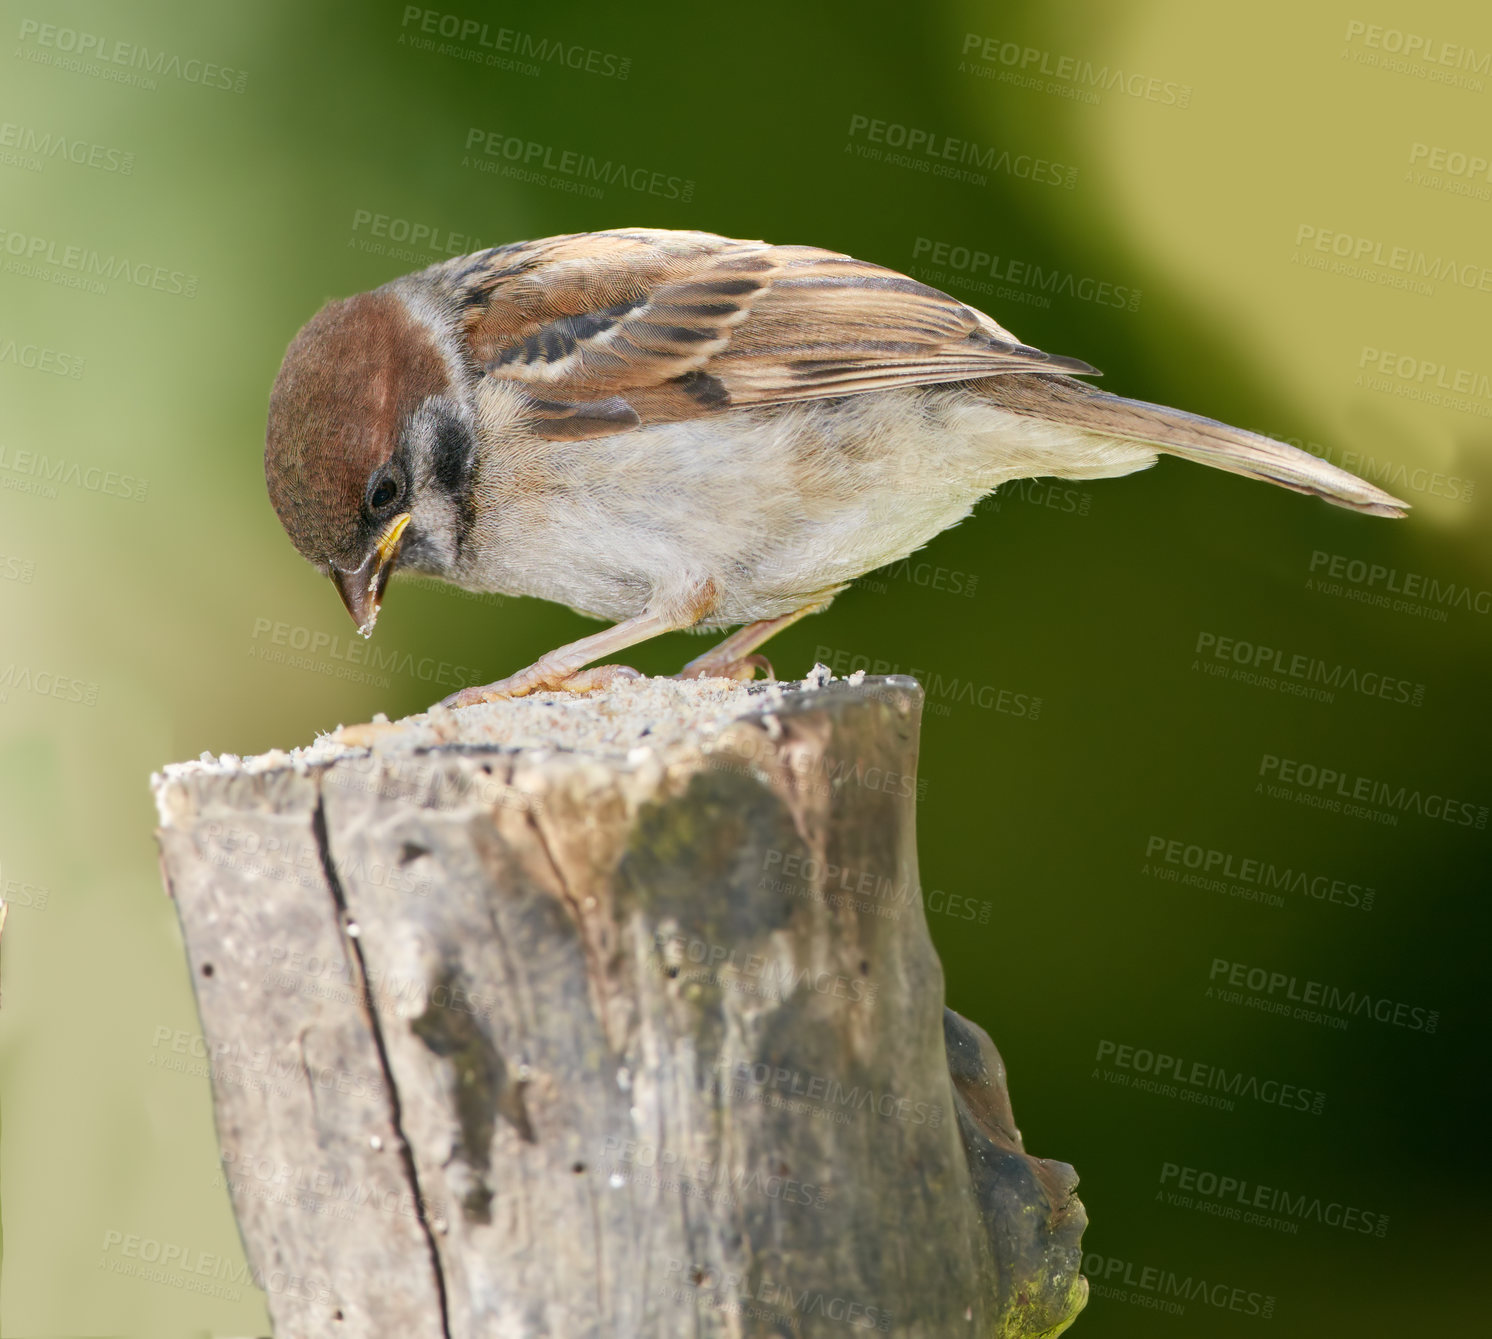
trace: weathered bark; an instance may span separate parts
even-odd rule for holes
[[[1055,1334],[1087,1296],[1079,1268],[1083,1216],[1071,1167],[1026,1155],[1010,1111],[1002,1062],[985,1032],[942,1007],[943,979],[924,921],[915,856],[915,772],[921,689],[905,678],[744,694],[722,728],[660,739],[614,727],[608,746],[568,751],[508,747],[468,737],[465,712],[343,734],[366,747],[169,770],[157,783],[163,868],[180,915],[212,1067],[223,1167],[250,1260],[280,1336],[810,1336],[856,1329],[910,1336]],[[615,713],[614,694],[567,709]],[[687,708],[694,685],[669,687]]]

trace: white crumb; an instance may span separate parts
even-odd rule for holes
[[[278,749],[247,758],[203,752],[198,761],[169,764],[152,781],[159,801],[167,784],[201,774],[260,773],[288,769],[303,773],[346,757],[368,754],[399,755],[451,746],[492,748],[535,755],[556,752],[587,754],[640,766],[682,742],[705,743],[743,715],[778,712],[791,696],[836,682],[831,671],[819,664],[801,684],[771,681],[746,685],[729,679],[678,680],[670,678],[621,679],[607,689],[585,694],[547,693],[454,709],[439,707],[391,723],[381,712],[367,725],[340,727],[309,745],[287,751]],[[766,728],[781,732],[774,715]]]

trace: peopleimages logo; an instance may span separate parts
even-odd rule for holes
[[[1252,899],[1283,905],[1279,892],[1288,892],[1300,898],[1371,910],[1376,894],[1376,888],[1292,864],[1283,866],[1265,858],[1243,855],[1160,835],[1150,835],[1146,843],[1144,873],[1162,874],[1160,869],[1151,870],[1150,864],[1169,866],[1169,878],[1183,886],[1194,886],[1213,891],[1230,891],[1230,881],[1253,891]]]
[[[1492,183],[1492,164],[1486,154],[1477,154],[1414,142],[1410,147],[1409,166],[1403,179],[1408,184],[1439,190],[1451,194],[1482,201],[1492,200],[1492,185],[1483,183]]]
[[[1102,92],[1118,92],[1130,97],[1181,108],[1189,107],[1193,87],[1173,80],[1165,80],[1106,64],[1095,66],[1092,61],[977,33],[966,33],[962,43],[960,69],[1020,87],[1034,88],[1091,105],[1099,103]]]
[[[379,646],[355,636],[345,636],[259,616],[254,621],[248,656],[266,663],[279,664],[382,687],[390,686],[389,674],[404,675],[425,682],[458,689],[476,682],[481,674],[475,668],[427,657],[415,658],[411,652],[392,645]]]
[[[418,50],[431,51],[505,70],[515,70],[531,77],[538,76],[544,67],[567,69],[625,82],[629,75],[633,58],[549,36],[542,36],[420,6],[409,5],[404,8],[399,42]],[[435,37],[446,39],[445,45],[434,42]],[[416,24],[415,33],[407,32],[411,24]]]
[[[41,132],[34,126],[7,121],[0,124],[0,161],[39,172],[49,161],[58,160],[107,172],[128,175],[133,173],[135,153],[81,139],[51,128]]]
[[[242,1296],[242,1284],[258,1284],[260,1280],[247,1263],[235,1263],[228,1258],[181,1243],[175,1243],[110,1227],[104,1234],[98,1265],[102,1271],[141,1278],[189,1292],[235,1300]]]
[[[1301,1223],[1315,1223],[1365,1235],[1386,1236],[1389,1216],[1307,1193],[1299,1193],[1229,1175],[1167,1161],[1161,1165],[1157,1198],[1181,1207],[1195,1207],[1222,1217],[1296,1233]],[[1191,1195],[1209,1203],[1178,1202]]]
[[[851,904],[860,909],[874,908],[879,915],[896,916],[920,898],[921,887],[910,882],[898,882],[886,876],[819,859],[812,854],[771,848],[764,854],[762,874],[755,887],[809,898],[833,905]]]
[[[735,1166],[696,1156],[687,1156],[644,1140],[621,1139],[614,1135],[606,1135],[603,1152],[618,1173],[635,1183],[653,1186],[673,1194],[737,1206],[743,1193],[758,1194],[784,1203],[823,1208],[830,1200],[823,1187],[769,1171]]]
[[[103,76],[115,81],[154,90],[157,86],[152,74],[240,94],[245,91],[247,75],[244,71],[158,49],[154,51],[140,44],[23,18],[19,31],[19,41],[25,45],[16,51],[21,58],[36,63],[53,65],[79,73]]]
[[[1477,489],[1475,479],[1420,467],[1411,468],[1400,461],[1377,457],[1365,451],[1348,449],[1274,431],[1256,429],[1264,435],[1306,451],[1396,494],[1408,491],[1453,501],[1469,502]],[[1362,385],[1367,374],[1360,371],[1355,374],[1354,385]]]
[[[1200,1302],[1212,1307],[1262,1319],[1269,1319],[1274,1315],[1275,1297],[1260,1291],[1192,1275],[1183,1275],[1169,1268],[1136,1263],[1091,1252],[1083,1254],[1081,1270],[1091,1282],[1094,1296],[1140,1304],[1164,1313],[1183,1315],[1186,1301]],[[1128,1296],[1121,1285],[1141,1290],[1138,1296]]]
[[[1440,793],[1386,782],[1340,769],[1266,753],[1261,758],[1257,774],[1280,784],[1268,786],[1269,793],[1288,788],[1308,796],[1315,806],[1351,813],[1355,805],[1375,805],[1391,813],[1411,813],[1457,826],[1486,830],[1489,807]],[[1256,783],[1256,791],[1265,790],[1266,782]]]
[[[852,1114],[869,1111],[878,1116],[917,1125],[942,1126],[945,1117],[942,1105],[902,1096],[890,1090],[857,1083],[847,1087],[841,1075],[822,1075],[789,1067],[748,1060],[731,1060],[723,1057],[716,1062],[715,1071],[734,1088],[734,1096],[789,1110],[801,1111],[815,1108],[838,1124],[846,1124]]]
[[[101,296],[108,292],[107,281],[122,280],[137,287],[189,298],[197,296],[199,279],[196,275],[119,253],[105,253],[89,247],[63,242],[55,238],[0,228],[0,252],[4,253],[3,267],[6,272],[83,290]]]
[[[714,1262],[686,1261],[672,1257],[667,1260],[664,1280],[654,1289],[655,1295],[697,1307],[704,1306],[770,1327],[750,1326],[744,1333],[783,1333],[783,1326],[790,1323],[792,1334],[824,1332],[817,1324],[809,1330],[795,1320],[784,1320],[784,1312],[832,1321],[848,1330],[890,1331],[892,1323],[891,1312],[865,1300],[829,1295],[814,1289],[797,1287],[751,1271],[749,1276],[720,1271]],[[732,1333],[744,1332],[733,1325]]]
[[[1412,32],[1355,19],[1347,23],[1341,55],[1355,63],[1374,66],[1475,92],[1483,91],[1485,82],[1473,76],[1488,74],[1492,53],[1433,34]]]
[[[1323,1114],[1326,1093],[1275,1079],[1264,1079],[1203,1060],[1196,1060],[1102,1038],[1098,1044],[1092,1076],[1108,1083],[1228,1111],[1236,1110],[1235,1098],[1246,1098],[1270,1105],[1317,1115]]]
[[[99,702],[100,684],[46,669],[38,669],[12,661],[0,668],[0,705],[7,703],[12,692],[28,693],[92,707]]]
[[[658,929],[654,934],[655,966],[670,978],[735,990],[782,1002],[809,992],[853,1002],[874,1003],[879,989],[874,981],[780,960],[764,952],[744,951],[737,946],[709,941],[681,930]]]
[[[1308,589],[1322,589],[1324,593],[1336,593],[1322,584],[1324,577],[1357,589],[1352,597],[1360,602],[1395,608],[1410,601],[1428,602],[1425,608],[1438,607],[1441,611],[1454,608],[1485,615],[1492,611],[1492,590],[1473,588],[1463,583],[1441,580],[1430,576],[1344,555],[1314,550],[1309,561]],[[1444,621],[1446,615],[1442,611],[1437,621]]]
[[[605,186],[618,185],[634,192],[687,203],[693,199],[696,181],[662,170],[608,158],[603,160],[593,154],[535,141],[497,129],[470,127],[465,136],[463,165],[504,175],[525,174],[543,176],[573,193],[589,194],[591,198],[603,198]]]
[[[6,364],[37,372],[76,380],[82,378],[85,362],[82,357],[35,343],[22,343],[12,338],[0,337],[0,365]]]
[[[441,256],[460,256],[484,249],[488,244],[474,235],[454,231],[435,224],[358,208],[354,210],[352,233],[356,239],[349,242],[380,255],[390,251],[387,242],[406,247],[408,257],[423,259],[426,253]]]
[[[1438,1029],[1439,1011],[1356,990],[1345,991],[1335,985],[1298,977],[1293,974],[1214,957],[1209,970],[1207,996],[1211,997],[1217,984],[1224,983],[1236,990],[1255,997],[1256,1006],[1267,1012],[1292,1013],[1291,1005],[1303,1006],[1293,1011],[1296,1015],[1308,1013],[1314,1008],[1340,1016],[1341,1030],[1345,1030],[1346,1020],[1355,1017],[1366,1017],[1387,1025],[1434,1034]]]
[[[927,711],[931,714],[948,715],[951,705],[959,702],[1036,722],[1039,718],[1044,704],[1041,697],[988,684],[981,684],[914,667],[904,669],[899,664],[842,649],[819,645],[814,650],[815,663],[824,665],[842,677],[861,671],[873,675],[909,675],[923,683],[927,697]]]
[[[1037,156],[941,134],[928,129],[854,113],[850,119],[846,151],[873,161],[880,161],[979,185],[989,184],[981,172],[999,172],[1034,183],[1073,189],[1079,169]]]
[[[1031,296],[1042,296],[1041,306],[1050,306],[1050,296],[1055,295],[1131,311],[1138,310],[1140,290],[1087,276],[1080,276],[1057,268],[979,248],[919,236],[914,239],[912,255],[914,262],[939,268],[925,272],[922,277],[936,276],[933,282],[947,282],[951,279],[972,291],[997,292],[996,285],[1007,284],[1036,291]]]
[[[1356,667],[1328,662],[1305,653],[1290,652],[1263,644],[1204,630],[1199,631],[1193,650],[1194,666],[1214,675],[1276,688],[1292,695],[1330,702],[1336,697],[1333,690],[1341,689],[1394,703],[1423,706],[1426,685],[1403,679],[1378,669],[1362,670]]]
[[[1484,370],[1449,366],[1444,362],[1363,345],[1354,384],[1373,390],[1482,417],[1492,417],[1492,380]],[[1387,486],[1407,486],[1424,492],[1427,479],[1432,490],[1438,482],[1441,496],[1446,491],[1447,477],[1422,468],[1410,472],[1400,466],[1405,482],[1394,481]]]
[[[1389,286],[1408,289],[1429,296],[1434,282],[1447,282],[1471,291],[1492,292],[1492,267],[1461,257],[1429,254],[1414,248],[1302,222],[1297,228],[1292,262]]]

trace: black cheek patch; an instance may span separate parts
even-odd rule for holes
[[[434,485],[447,495],[454,505],[457,526],[456,550],[459,557],[465,546],[476,520],[471,484],[475,465],[476,442],[470,430],[460,420],[450,416],[441,416],[434,440],[431,458]]]
[[[447,417],[442,419],[436,433],[432,456],[435,482],[447,493],[456,494],[464,492],[471,470],[475,448],[475,442],[469,430],[457,419]]]

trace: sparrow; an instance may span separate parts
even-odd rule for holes
[[[1306,452],[1208,418],[1099,391],[1078,377],[1099,375],[1088,363],[1030,348],[982,311],[895,271],[820,248],[733,239],[704,232],[628,228],[511,243],[446,261],[321,308],[292,340],[270,394],[264,460],[269,499],[296,549],[332,581],[362,635],[371,634],[390,575],[399,569],[434,575],[469,590],[541,597],[612,624],[494,683],[449,696],[448,707],[547,690],[585,691],[637,671],[596,662],[673,629],[737,629],[684,667],[683,675],[749,678],[766,663],[756,652],[773,634],[826,606],[857,577],[905,557],[970,514],[975,503],[1007,480],[1043,476],[1082,480],[1128,475],[1169,454],[1299,491],[1372,516],[1403,516],[1408,504]]]

